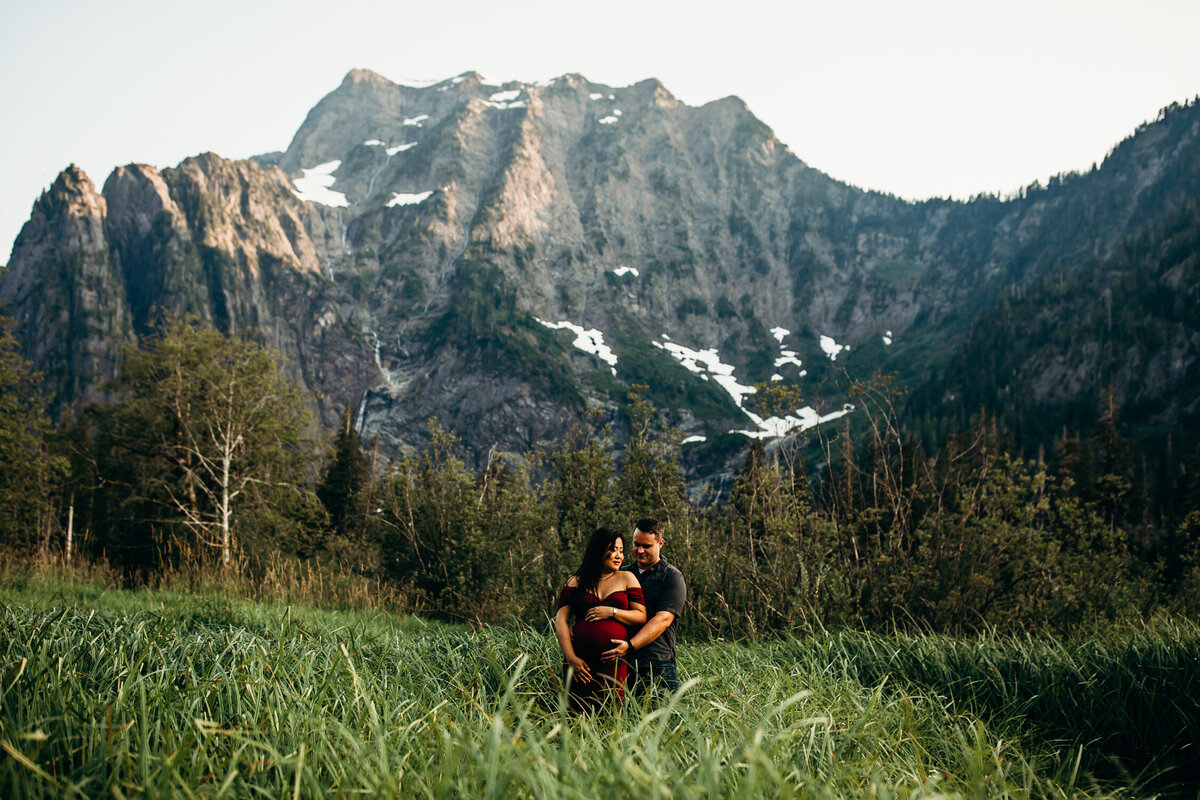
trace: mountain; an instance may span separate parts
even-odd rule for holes
[[[949,362],[980,314],[1045,275],[1113,254],[1120,244],[1198,195],[1200,116],[1195,104],[1173,107],[1135,133],[1089,173],[1063,176],[1009,198],[912,202],[847,185],[807,166],[735,97],[690,108],[654,79],[617,89],[568,74],[544,84],[490,83],[472,72],[425,87],[402,86],[367,70],[354,70],[310,112],[286,151],[235,162],[208,153],[161,171],[137,164],[115,169],[100,192],[71,166],[37,202],[0,283],[0,296],[18,322],[24,352],[45,375],[57,412],[103,397],[103,380],[119,367],[121,346],[147,334],[159,310],[198,316],[229,332],[248,331],[286,356],[292,378],[312,391],[320,419],[331,429],[348,403],[363,437],[393,455],[423,443],[429,416],[461,436],[472,451],[521,450],[562,432],[588,407],[613,416],[631,384],[648,384],[652,401],[694,437],[736,430],[760,437],[841,413],[846,399],[834,378],[893,369],[915,386]],[[763,420],[753,409],[753,383],[775,380],[798,386],[811,406],[784,420]]]
[[[1098,468],[1131,476],[1135,491],[1155,517],[1176,517],[1176,498],[1200,462],[1200,283],[1200,207],[1192,200],[1126,239],[1107,257],[1092,256],[1011,290],[973,323],[956,353],[907,402],[910,422],[930,444],[967,425],[967,417],[981,411],[998,419],[1028,457],[1055,452],[1104,426],[1106,414],[1119,424],[1119,436],[1131,440],[1116,448],[1098,441],[1098,447],[1118,453],[1097,453]]]

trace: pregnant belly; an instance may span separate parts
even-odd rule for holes
[[[612,618],[593,622],[582,620],[576,623],[573,630],[573,645],[576,652],[582,658],[594,658],[613,647],[611,639],[623,639],[627,637],[627,630],[624,625]]]

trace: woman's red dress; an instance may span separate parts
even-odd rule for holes
[[[584,619],[588,610],[597,606],[607,606],[627,610],[632,603],[645,604],[642,588],[638,587],[613,592],[601,599],[591,591],[580,591],[577,587],[566,585],[560,593],[557,607],[568,606],[576,621],[571,629],[573,647],[576,654],[587,663],[592,677],[589,683],[580,683],[573,676],[569,688],[569,700],[572,710],[582,713],[594,710],[606,701],[622,702],[624,698],[627,668],[626,662],[622,659],[606,663],[601,661],[601,654],[614,647],[612,640],[626,639],[629,635],[629,629],[613,617],[591,622]]]

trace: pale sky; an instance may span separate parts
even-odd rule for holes
[[[155,0],[0,0],[0,259],[4,260],[35,199],[69,163],[77,163],[99,187],[115,166],[136,161],[164,168],[208,149],[231,159],[285,148],[310,108],[353,68],[369,68],[393,80],[446,78],[473,69],[495,80],[540,81],[574,71],[596,82],[624,86],[654,76],[683,101],[696,106],[728,95],[739,95],[800,159],[840,180],[912,199],[1010,191],[1061,172],[1087,168],[1165,105],[1200,95],[1200,3],[1196,0],[1015,0],[987,3],[972,0],[658,1],[579,3],[546,0],[429,2],[345,0],[209,0],[189,3]]]

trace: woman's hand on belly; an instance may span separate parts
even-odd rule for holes
[[[605,606],[601,605],[590,608],[585,615],[586,622],[598,622],[612,619],[616,619],[616,608],[612,606]]]

